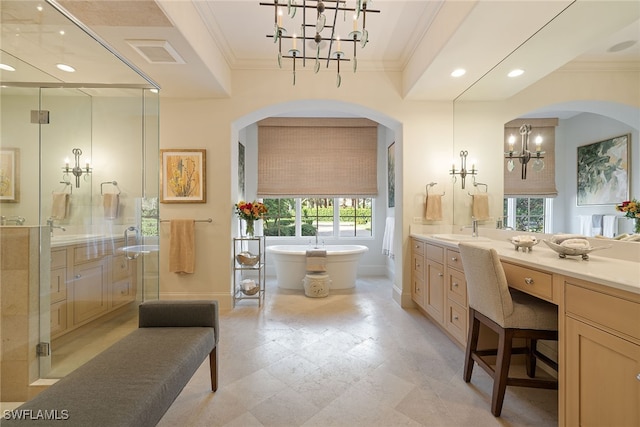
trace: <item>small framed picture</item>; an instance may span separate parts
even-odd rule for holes
[[[161,203],[206,203],[206,149],[160,149],[161,157]]]
[[[20,190],[19,159],[19,148],[2,148],[0,151],[0,202],[7,203],[15,203],[19,202]]]

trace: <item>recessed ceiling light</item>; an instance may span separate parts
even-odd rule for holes
[[[616,44],[607,49],[608,52],[613,52],[611,53],[617,52],[621,52],[619,51],[625,50],[633,46],[638,42],[634,40],[627,40],[629,41],[624,41]]]
[[[0,63],[0,69],[7,71],[15,71],[15,68],[11,66],[6,64]]]
[[[508,73],[508,77],[517,77],[523,74],[524,72],[524,70],[520,69],[514,69]]]
[[[466,72],[466,70],[461,68],[454,70],[451,74],[452,77],[459,77],[463,76]]]
[[[65,64],[59,63],[55,65],[57,66],[56,67],[61,70],[67,72],[73,72],[77,71],[71,66]]]

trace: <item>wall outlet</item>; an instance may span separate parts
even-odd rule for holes
[[[422,217],[414,217],[413,219],[413,223],[420,224],[422,223]]]

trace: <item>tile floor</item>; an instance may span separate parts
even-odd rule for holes
[[[306,298],[302,292],[280,290],[273,281],[267,281],[266,305],[258,309],[256,301],[241,301],[233,310],[220,313],[221,335],[219,345],[219,387],[217,393],[210,393],[207,360],[199,369],[161,421],[159,426],[414,426],[557,426],[557,391],[508,387],[501,418],[495,418],[489,411],[492,380],[477,365],[470,385],[462,381],[463,351],[415,309],[402,309],[392,298],[391,283],[386,278],[359,278],[356,290],[335,292],[322,299]]]

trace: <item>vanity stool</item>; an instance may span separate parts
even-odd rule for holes
[[[559,385],[555,379],[547,379],[535,378],[536,359],[539,359],[557,371],[558,364],[536,350],[537,339],[558,341],[558,317],[557,306],[519,291],[509,289],[502,265],[495,249],[491,249],[460,243],[459,248],[466,277],[469,306],[469,328],[463,375],[465,382],[470,382],[473,368],[475,362],[493,377],[493,387],[491,409],[492,414],[497,417],[501,415],[506,386],[512,386],[557,389]],[[477,350],[480,324],[484,324],[498,334],[498,348],[491,350]],[[517,378],[509,377],[509,370],[512,354],[522,354],[526,354],[526,369],[528,378]],[[527,343],[526,347],[513,348],[513,338],[524,338]],[[494,369],[484,356],[497,356]]]
[[[303,280],[303,285],[306,296],[315,298],[320,297],[327,297],[329,293],[329,289],[331,281],[328,274],[326,272],[326,250],[306,250],[306,274]]]

